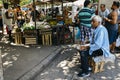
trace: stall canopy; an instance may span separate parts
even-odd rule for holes
[[[58,2],[73,2],[78,0],[38,0],[36,1],[47,2],[53,2],[51,1]]]
[[[54,2],[52,1],[57,2],[63,2],[64,3],[69,2],[73,2],[78,0],[34,0],[36,3],[36,1],[40,2],[44,2],[42,3],[47,2]],[[5,2],[6,1],[11,3],[9,4],[18,4],[23,0],[2,0]]]

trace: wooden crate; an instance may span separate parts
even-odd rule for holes
[[[37,35],[37,31],[35,30],[24,30],[23,35],[24,33],[24,37],[35,37]]]
[[[37,34],[37,30],[24,30],[24,34],[23,35],[25,39],[25,44],[37,44],[37,37],[36,39]]]
[[[52,29],[43,29],[45,30],[40,30],[39,33],[42,37],[42,45],[52,45]]]
[[[89,64],[92,68],[92,72],[95,73],[104,71],[103,66],[104,68],[105,61],[98,62],[94,62],[94,60],[93,59],[89,57],[88,60],[89,60]]]
[[[37,41],[35,37],[31,38],[33,37],[26,37],[25,40],[25,44],[37,44]]]
[[[43,33],[42,36],[42,44],[45,45],[52,45],[52,33],[50,32],[45,32],[47,33]]]
[[[22,36],[21,32],[16,32],[18,33],[14,33],[15,43],[16,44],[22,44]]]

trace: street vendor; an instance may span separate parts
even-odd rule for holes
[[[88,63],[88,57],[90,57],[103,56],[104,61],[114,61],[115,57],[114,55],[110,53],[109,42],[107,29],[101,24],[102,22],[102,18],[99,16],[94,16],[92,19],[91,25],[92,23],[92,28],[94,29],[92,37],[90,41],[90,46],[81,46],[80,49],[81,63],[82,72],[79,72],[78,76],[81,77],[86,77],[90,75],[89,71],[89,67],[90,67]],[[95,54],[98,53],[100,54]]]
[[[24,12],[22,11],[20,6],[17,6],[16,17],[17,15],[17,23],[19,28],[24,24],[25,20]]]
[[[31,16],[33,22],[38,21],[40,17],[40,14],[33,6],[32,9],[30,16]]]
[[[66,6],[65,8],[64,6],[63,12],[65,20],[67,17],[68,19],[70,14],[71,16],[71,13]]]

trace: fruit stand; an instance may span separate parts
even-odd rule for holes
[[[21,42],[25,44],[35,44],[50,45],[54,45],[63,44],[70,43],[74,41],[74,26],[72,22],[72,19],[68,17],[67,12],[64,11],[66,10],[64,10],[62,15],[57,14],[57,15],[53,17],[53,16],[51,17],[47,15],[46,16],[45,20],[32,22],[33,21],[27,22],[25,22],[21,28],[21,33],[20,35],[17,31],[16,34],[17,35],[19,35],[19,37],[17,36],[15,36],[15,43],[17,44],[21,44]],[[61,0],[57,0],[54,2],[59,2],[64,3],[60,1]],[[53,4],[53,1],[51,0],[48,1]],[[66,1],[68,2],[72,0],[64,0],[62,1]],[[70,27],[72,27],[72,31],[71,32]]]

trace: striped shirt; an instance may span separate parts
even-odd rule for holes
[[[78,14],[78,18],[80,19],[80,25],[82,26],[91,27],[91,17],[93,16],[94,12],[90,9],[86,7],[82,9],[81,9]]]

